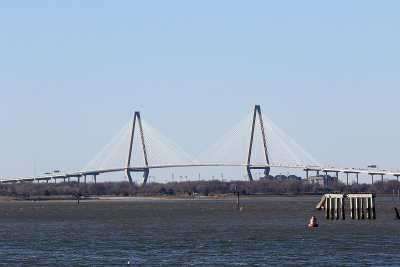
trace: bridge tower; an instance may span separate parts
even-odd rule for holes
[[[253,181],[253,178],[251,173],[251,169],[264,169],[264,176],[268,176],[270,172],[269,161],[266,142],[264,129],[260,105],[255,105],[253,111],[252,122],[250,131],[248,147],[246,161],[246,168],[245,166],[247,180],[249,181]],[[256,119],[258,121],[260,128],[260,133],[263,151],[263,154],[265,162],[266,167],[252,167],[251,164],[251,158],[254,135]]]
[[[146,149],[145,145],[143,132],[142,123],[140,115],[140,112],[136,111],[135,111],[133,116],[132,123],[130,139],[128,152],[126,160],[125,170],[125,174],[126,180],[130,182],[132,185],[132,182],[131,171],[138,172],[143,172],[142,184],[146,184],[147,182],[148,177],[149,173],[149,168],[146,168],[148,165]],[[132,153],[132,148],[133,144],[136,125],[137,124],[139,128],[140,139],[144,168],[138,169],[130,169],[130,165]]]

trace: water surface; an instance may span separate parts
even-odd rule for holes
[[[377,199],[377,220],[351,220],[347,210],[347,217],[345,221],[325,221],[324,212],[314,210],[319,198],[267,198],[269,199],[242,200],[242,211],[236,210],[235,200],[157,200],[81,201],[80,205],[72,201],[22,202],[0,202],[0,263],[6,265],[74,265],[85,266],[114,265],[121,266],[130,263],[136,265],[290,265],[392,265],[400,265],[400,220],[394,220],[393,204],[391,199]],[[308,228],[308,223],[312,214],[316,216],[320,224],[319,228]]]

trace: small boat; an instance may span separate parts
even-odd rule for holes
[[[316,223],[312,224],[307,225],[310,227],[318,227],[318,224]]]

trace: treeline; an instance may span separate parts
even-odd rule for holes
[[[391,181],[377,182],[372,185],[364,184],[347,186],[341,182],[336,183],[326,186],[322,186],[314,184],[307,184],[301,181],[255,181],[251,182],[237,181],[225,182],[213,180],[215,181],[199,181],[173,182],[164,184],[160,183],[149,183],[143,186],[132,184],[125,182],[88,183],[66,182],[68,183],[24,183],[0,184],[0,196],[17,197],[48,196],[144,196],[176,195],[178,196],[187,195],[202,195],[206,196],[210,195],[231,194],[238,192],[245,195],[258,194],[269,194],[273,195],[286,194],[317,194],[334,192],[361,193],[369,192],[385,194],[391,194],[393,189],[397,195],[400,185],[397,181]]]

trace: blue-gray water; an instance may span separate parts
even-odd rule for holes
[[[81,201],[80,206],[73,202],[0,202],[0,263],[4,265],[92,266],[137,264],[142,265],[318,265],[388,265],[392,266],[400,264],[400,220],[394,220],[393,205],[390,199],[377,199],[377,220],[351,221],[347,210],[347,217],[345,221],[325,221],[324,212],[314,210],[319,198],[273,198],[259,200],[242,200],[243,211],[236,211],[234,200],[129,201]],[[316,216],[320,224],[320,228],[308,228],[308,223],[312,214]]]

